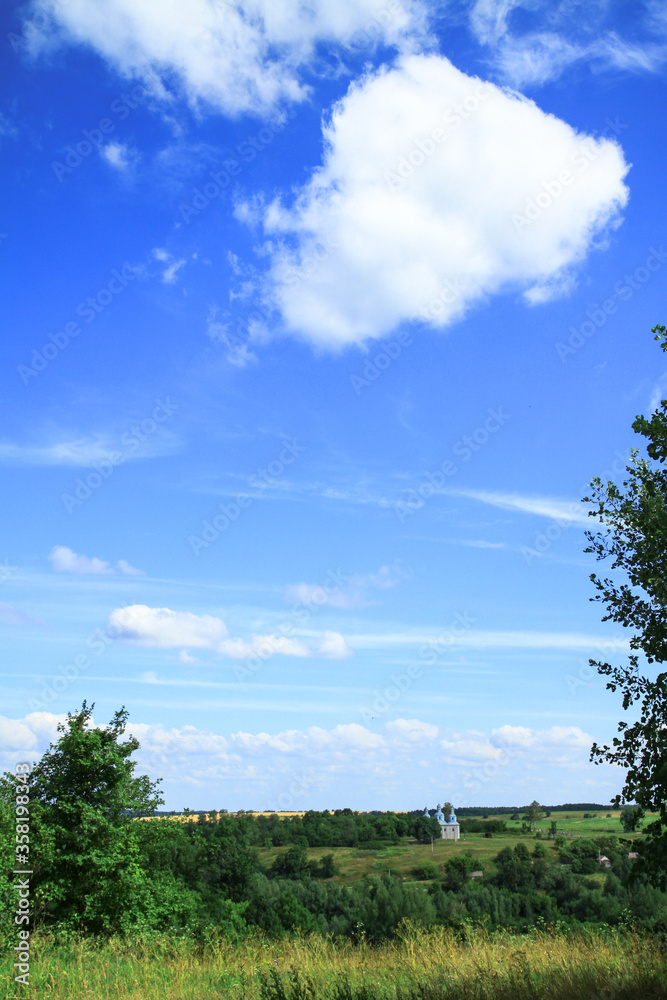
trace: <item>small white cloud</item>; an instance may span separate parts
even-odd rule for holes
[[[176,280],[176,276],[178,272],[186,263],[185,259],[173,260],[165,269],[162,275],[162,279],[163,283],[173,284]]]
[[[207,334],[210,339],[226,349],[228,362],[236,367],[242,368],[258,359],[252,352],[249,346],[253,339],[258,336],[263,328],[261,320],[253,317],[235,322],[218,319],[219,311],[217,306],[210,306],[207,324]]]
[[[181,650],[179,654],[179,662],[183,664],[189,664],[198,662],[197,658],[189,654],[187,650]]]
[[[113,629],[115,634],[139,645],[163,648],[183,647],[204,648],[215,648],[228,636],[228,631],[221,619],[206,615],[199,616],[188,612],[178,612],[165,608],[153,608],[143,605],[133,605],[128,607],[114,610],[109,617],[109,627]]]
[[[310,608],[326,606],[342,609],[362,608],[378,602],[370,597],[372,590],[393,588],[404,576],[398,568],[384,565],[376,573],[364,574],[355,574],[348,577],[337,574],[338,580],[332,585],[323,585],[302,583],[286,586],[285,591],[285,599],[296,604],[303,604]]]
[[[134,567],[125,560],[123,559],[119,559],[117,564],[122,573],[126,575],[133,576],[141,576],[145,575],[144,571]]]
[[[96,557],[90,557],[83,555],[78,555],[66,546],[54,546],[48,557],[51,562],[54,571],[85,575],[104,575],[114,573],[109,563]]]
[[[162,270],[161,279],[163,283],[171,284],[175,283],[178,272],[187,262],[186,259],[175,259],[172,254],[163,248],[154,248],[152,251],[153,258],[159,262],[168,265]]]
[[[341,659],[351,657],[352,651],[341,634],[333,631],[325,631],[324,636],[320,644],[318,652],[320,656],[332,659]]]
[[[128,147],[119,142],[113,141],[100,148],[100,153],[102,157],[109,165],[118,170],[125,171],[130,167],[134,159]]]

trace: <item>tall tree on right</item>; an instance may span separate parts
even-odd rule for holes
[[[644,812],[658,814],[645,828],[637,849],[640,856],[634,871],[660,887],[667,887],[667,671],[664,666],[667,657],[667,446],[667,400],[663,400],[649,418],[638,416],[631,427],[647,441],[644,455],[634,448],[621,486],[595,478],[591,484],[591,496],[583,499],[594,507],[589,515],[598,519],[604,530],[585,533],[589,544],[585,551],[602,560],[611,558],[611,578],[590,574],[597,593],[592,599],[601,602],[606,610],[602,621],[612,621],[632,630],[628,662],[618,667],[602,661],[589,660],[608,681],[607,689],[621,692],[624,711],[633,708],[634,721],[621,721],[611,745],[593,745],[590,758],[597,763],[611,763],[626,769],[624,786],[614,800],[615,805],[635,802]],[[667,353],[667,327],[655,326],[652,331]]]

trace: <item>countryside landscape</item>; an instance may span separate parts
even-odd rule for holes
[[[0,14],[0,1000],[667,1000],[667,499],[667,128],[667,0],[5,0]]]

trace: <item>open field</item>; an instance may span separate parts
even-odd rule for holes
[[[423,932],[407,926],[399,939],[379,946],[314,938],[296,938],[270,941],[259,934],[236,945],[221,939],[212,939],[204,949],[189,941],[165,938],[150,943],[113,941],[99,945],[89,941],[61,947],[37,938],[31,968],[31,991],[36,997],[58,1000],[219,1000],[224,997],[239,1000],[442,1000],[565,1000],[658,1000],[667,994],[667,957],[654,941],[629,932],[613,931],[572,934],[537,932],[525,936],[470,930],[463,942],[459,933],[441,928]],[[25,996],[25,988],[14,983],[9,950],[5,948],[0,983],[0,998],[10,1000]]]
[[[537,841],[534,834],[521,834],[521,822],[513,822],[505,817],[496,817],[490,814],[488,819],[499,818],[506,819],[508,831],[488,838],[482,833],[467,834],[458,841],[434,840],[433,845],[408,842],[379,849],[318,847],[306,849],[309,860],[317,860],[326,854],[332,853],[338,870],[334,880],[347,885],[365,876],[390,871],[394,876],[411,880],[412,868],[429,861],[440,865],[456,855],[469,851],[486,871],[494,871],[493,859],[505,847],[513,848],[521,841],[532,851]],[[592,819],[584,819],[583,812],[555,813],[541,824],[543,835],[542,841],[551,857],[556,860],[556,851],[553,840],[547,837],[551,820],[557,821],[558,832],[568,836],[592,837],[613,834],[626,841],[630,851],[632,839],[638,835],[624,835],[617,810],[608,819],[604,813]],[[261,848],[257,851],[263,866],[269,866],[287,847],[274,848]]]

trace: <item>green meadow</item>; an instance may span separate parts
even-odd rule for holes
[[[521,841],[532,850],[536,841],[535,834],[522,832],[522,821],[511,821],[508,816],[489,813],[488,819],[500,819],[506,822],[507,831],[489,837],[482,833],[465,833],[458,842],[434,839],[433,844],[421,844],[413,841],[377,849],[350,848],[306,848],[309,860],[317,861],[324,853],[333,853],[337,872],[334,880],[342,884],[351,884],[365,876],[389,872],[392,876],[411,881],[413,869],[427,862],[443,865],[453,857],[468,852],[479,862],[480,869],[486,874],[495,872],[494,858],[505,847],[513,848]],[[641,833],[629,835],[623,834],[619,811],[596,813],[590,818],[584,818],[584,811],[574,811],[566,813],[554,813],[540,823],[541,838],[549,853],[556,857],[555,841],[549,835],[551,821],[556,821],[558,834],[567,838],[580,836],[590,838],[607,835],[619,836],[619,842],[626,842],[630,852],[633,838],[641,837]],[[263,866],[269,867],[286,848],[258,848],[258,856]]]
[[[112,940],[99,945],[87,939],[60,946],[45,938],[36,942],[29,992],[42,1000],[297,1000],[591,1000],[659,1000],[667,995],[667,955],[654,939],[628,931],[611,930],[572,934],[552,929],[523,935],[469,929],[463,934],[446,928],[418,929],[405,924],[396,938],[378,945],[298,935],[276,941],[257,933],[237,945],[211,935],[206,945],[167,937],[149,942]],[[6,957],[0,987],[2,1000],[22,1000],[29,990],[14,984]]]

